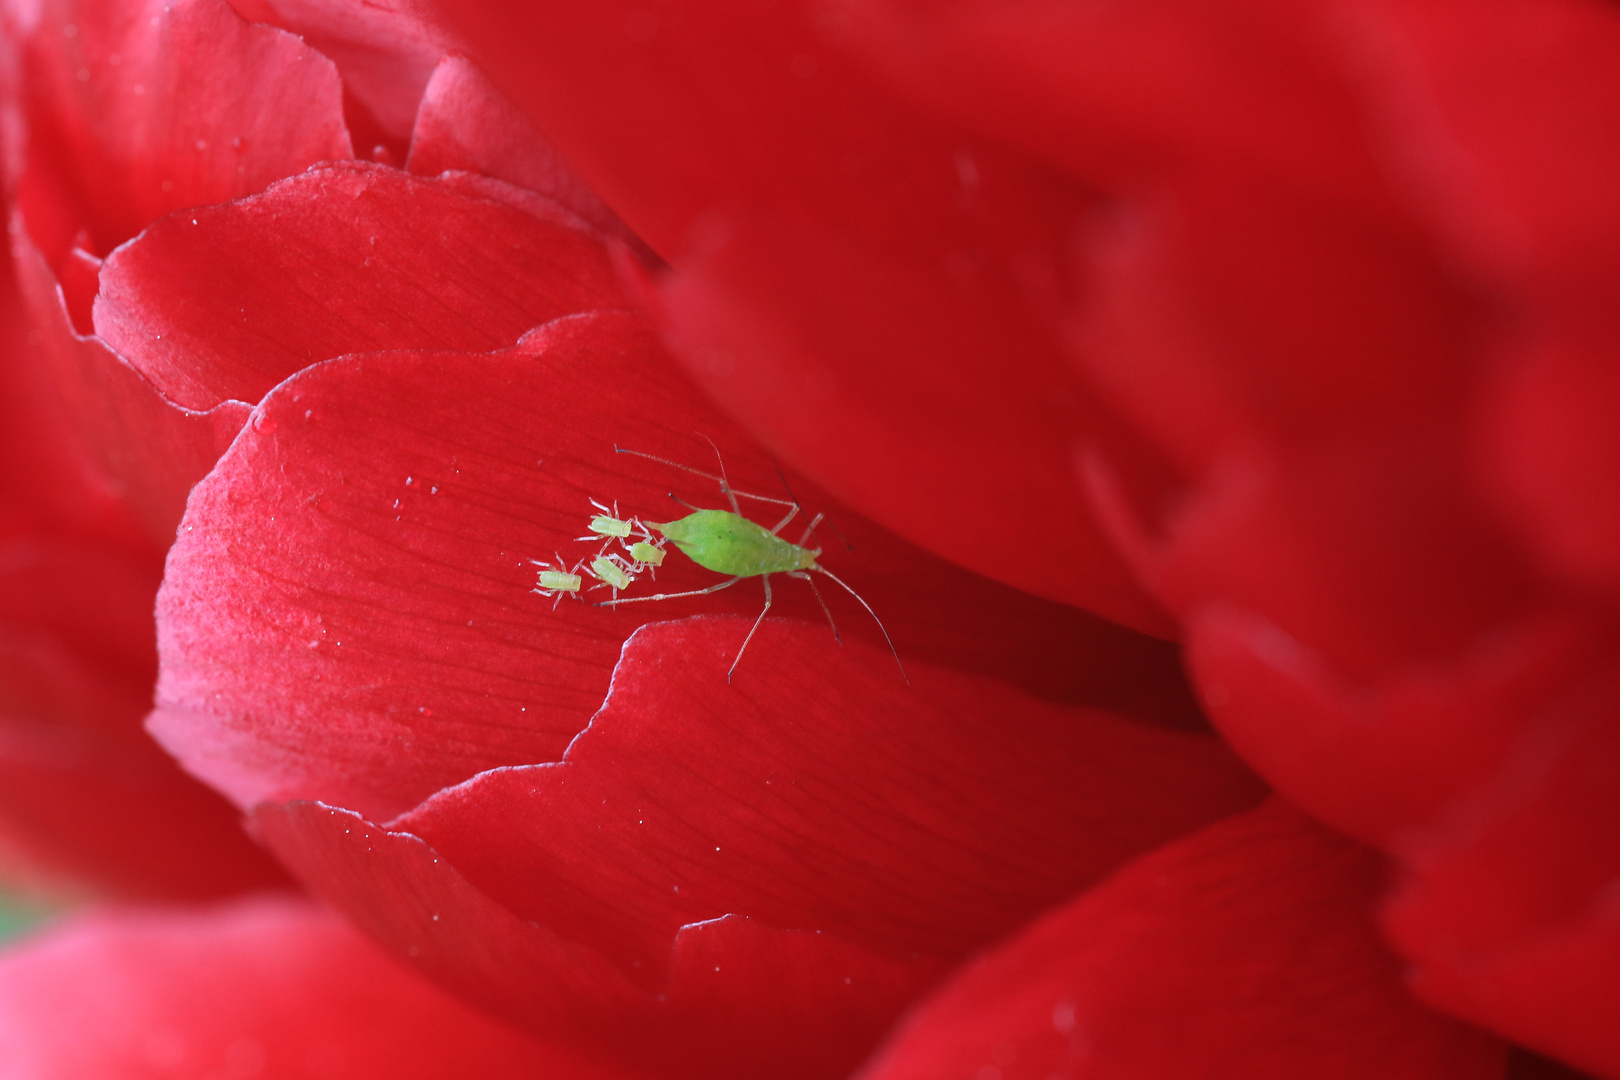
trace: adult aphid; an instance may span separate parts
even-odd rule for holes
[[[602,603],[606,606],[705,595],[730,587],[744,578],[760,577],[765,593],[765,603],[738,652],[727,674],[728,683],[755,632],[772,605],[771,574],[780,573],[807,581],[839,641],[836,623],[809,573],[820,573],[851,594],[873,618],[888,644],[905,681],[910,684],[892,640],[874,610],[853,588],[817,563],[822,549],[804,546],[824,517],[820,513],[810,520],[798,543],[789,542],[777,535],[802,509],[796,498],[784,500],[734,490],[728,482],[717,446],[715,450],[721,471],[717,476],[656,456],[615,447],[615,452],[638,456],[718,482],[731,510],[701,509],[676,499],[693,512],[678,520],[661,523],[636,521],[668,540],[700,567],[729,576],[726,580],[703,589],[641,597],[617,598]],[[780,521],[769,529],[741,515],[738,496],[790,508]]]

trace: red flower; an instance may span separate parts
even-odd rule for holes
[[[34,440],[117,494],[33,493],[32,504],[101,544],[174,543],[157,605],[161,670],[149,731],[193,773],[229,797],[295,877],[441,986],[538,1037],[555,1052],[662,1075],[846,1075],[867,1059],[870,1076],[1502,1076],[1508,1039],[1620,1078],[1614,710],[1614,461],[1603,356],[1615,280],[1615,15],[1592,0],[1502,3],[1133,5],[455,5],[466,46],[524,107],[521,112],[421,13],[262,1],[233,13],[217,0],[151,5],[58,2],[28,26],[14,233],[19,274],[57,404]],[[666,493],[716,506],[715,483],[613,450],[618,445],[708,470],[711,438],[743,491],[793,491],[840,528],[812,542],[884,620],[911,678],[902,682],[877,626],[847,595],[829,598],[843,648],[799,582],[783,581],[733,680],[724,677],[762,602],[752,582],[696,599],[611,609],[533,596],[535,559],[579,560],[592,498],[645,520],[668,515]],[[1200,724],[1169,646],[1139,631],[1182,636],[1204,705],[1229,744],[1282,795],[1272,799]],[[672,553],[656,588],[694,591],[716,580]]]

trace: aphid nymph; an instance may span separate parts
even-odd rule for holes
[[[616,552],[608,555],[599,555],[592,559],[587,568],[588,572],[603,584],[592,588],[610,587],[615,600],[619,592],[629,587],[637,577],[636,568]]]
[[[772,605],[771,574],[780,573],[807,581],[837,637],[839,631],[810,574],[818,573],[832,580],[856,599],[878,625],[895,658],[904,680],[910,684],[892,641],[874,610],[856,591],[817,562],[822,549],[805,546],[824,516],[820,514],[811,519],[797,544],[776,535],[802,511],[796,498],[785,500],[735,491],[726,478],[722,460],[718,476],[649,454],[615,447],[615,452],[630,454],[717,481],[731,510],[691,508],[692,513],[671,522],[635,522],[664,537],[698,565],[729,578],[703,589],[641,597],[617,598],[602,603],[606,606],[705,595],[725,589],[745,578],[759,577],[765,591],[765,604],[748,633],[727,675],[728,683],[750,641]],[[767,528],[741,515],[738,496],[790,508],[774,527]]]
[[[553,564],[531,559],[531,563],[540,567],[536,586],[532,591],[544,597],[555,597],[554,610],[563,595],[571,595],[578,599],[583,577],[577,573],[578,565],[569,570],[560,554],[555,554],[557,562]]]
[[[620,518],[617,501],[611,509],[591,498],[592,505],[600,512],[593,517],[587,527],[592,535],[576,538],[580,540],[589,540],[604,539],[610,543],[615,539],[623,540],[631,535],[634,522]]]

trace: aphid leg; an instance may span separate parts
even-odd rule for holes
[[[807,541],[813,536],[817,526],[822,523],[825,515],[819,512],[808,524],[797,545],[803,547]]]
[[[733,513],[742,516],[736,497],[726,476],[723,460],[717,445],[708,436],[701,433],[697,433],[707,442],[715,452],[718,466],[720,471],[720,485]],[[767,600],[767,608],[769,605],[769,600]]]
[[[771,534],[775,535],[793,519],[800,512],[800,508],[796,503],[779,522],[769,530]]]
[[[779,464],[773,455],[772,463],[785,490],[788,494],[794,505],[802,509],[802,505],[798,500]],[[818,514],[810,523],[799,541],[799,546],[805,546],[805,541],[814,536],[816,527],[824,521],[825,514]],[[853,547],[847,539],[832,521],[826,519],[825,523],[834,532],[847,551],[854,551]]]
[[[812,590],[814,596],[827,618],[833,633],[838,644],[842,645],[842,639],[832,615],[812,577],[808,573],[801,571],[790,571],[787,576],[801,579],[807,582]]]
[[[759,615],[756,619],[738,652],[727,674],[727,682],[730,683],[733,674],[743,654],[751,641],[761,622],[772,606],[772,594],[768,574],[760,575],[765,593],[765,603]]]
[[[629,603],[655,601],[677,598],[705,595],[719,591],[732,585],[741,580],[742,576],[738,575],[712,586],[701,589],[669,594],[659,594],[655,595],[620,599],[599,602],[594,606],[615,606]]]
[[[886,629],[879,618],[869,604],[850,586],[818,564],[809,568],[828,577],[852,595],[868,612],[877,624],[891,650],[905,682],[909,687],[909,678],[906,674],[895,647]]]

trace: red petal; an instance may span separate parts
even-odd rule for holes
[[[1414,987],[1429,1002],[1603,1076],[1620,1075],[1620,1036],[1613,1019],[1620,1014],[1620,857],[1613,839],[1620,830],[1620,789],[1614,782],[1614,763],[1620,759],[1620,687],[1613,652],[1591,679],[1570,682],[1546,714],[1549,722],[1522,735],[1514,754],[1480,797],[1460,806],[1439,826],[1406,845],[1412,871],[1393,900],[1388,919],[1393,939],[1416,964]]]
[[[10,1068],[30,1077],[126,1077],[156,1075],[192,1080],[218,1076],[287,1080],[340,1076],[356,1080],[434,1080],[454,1074],[502,1079],[562,1075],[602,1080],[622,1075],[590,1061],[544,1047],[453,1000],[381,954],[336,918],[303,900],[261,899],[215,909],[109,910],[69,920],[0,956],[0,1045]]]
[[[1370,843],[1386,845],[1416,823],[1428,822],[1495,774],[1526,723],[1558,699],[1567,683],[1604,662],[1612,631],[1585,613],[1549,609],[1504,629],[1447,662],[1414,666],[1368,690],[1347,680],[1307,646],[1260,616],[1213,604],[1191,618],[1188,654],[1215,723],[1241,754],[1286,795],[1323,820]]]
[[[919,987],[936,979],[942,966],[937,959],[884,958],[827,934],[774,930],[737,916],[685,927],[671,946],[669,980],[656,994],[636,986],[619,967],[600,954],[514,915],[468,883],[457,870],[409,832],[386,832],[349,813],[309,803],[261,806],[255,816],[267,840],[301,878],[314,883],[373,937],[441,983],[544,1038],[653,1068],[657,1075],[730,1076],[836,1077],[845,1075]]]
[[[124,562],[115,553],[59,537],[13,536],[0,543],[0,822],[8,874],[42,877],[41,885],[175,898],[214,896],[285,881],[279,870],[244,834],[238,817],[220,798],[180,771],[140,729],[150,701],[152,640],[151,611],[157,568]]]
[[[172,209],[220,202],[258,190],[317,161],[352,156],[341,113],[341,87],[333,65],[290,33],[244,22],[221,0],[149,0],[134,4],[110,0],[50,0],[30,42],[27,80],[33,155],[56,155],[103,254]]]
[[[1410,4],[1365,0],[1366,22],[1376,31],[1359,39],[1386,95],[1407,105],[1384,110],[1383,119],[1407,164],[1405,179],[1456,250],[1493,274],[1556,290],[1600,274],[1612,296],[1615,245],[1620,242],[1620,153],[1612,134],[1620,120],[1620,74],[1613,61],[1620,44],[1620,19],[1610,7],[1576,0],[1496,0],[1483,4],[1438,0]]]
[[[835,49],[838,23],[736,1],[684,9],[678,20],[626,1],[606,5],[465,3],[442,8],[465,25],[490,67],[625,221],[677,267],[662,287],[671,340],[690,373],[749,431],[864,514],[918,543],[990,577],[1159,633],[1173,630],[1109,549],[1072,485],[1071,452],[1076,441],[1120,442],[1126,438],[1067,369],[1058,342],[1057,312],[1071,289],[1066,237],[1095,201],[1092,193],[920,116],[880,89]],[[1021,542],[1029,518],[1063,541],[1060,557],[1033,557]],[[1153,467],[1153,455],[1128,442],[1112,448],[1132,469]]]
[[[1055,349],[1051,314],[1041,317],[990,266],[939,266],[939,253],[890,250],[822,222],[759,214],[710,220],[723,239],[686,257],[662,286],[658,304],[672,345],[702,387],[752,432],[796,462],[815,480],[879,523],[955,562],[1027,591],[1084,607],[1149,632],[1172,633],[1162,613],[1144,599],[1073,485],[1073,450],[1079,444],[1100,444],[1135,472],[1154,462],[1082,388]],[[1054,557],[1034,556],[1026,539],[1031,528],[1062,539]],[[994,161],[976,165],[994,179]]]
[[[1031,700],[996,682],[913,663],[907,686],[884,651],[855,641],[841,648],[812,624],[762,623],[733,679],[722,677],[749,627],[746,620],[701,619],[644,626],[625,646],[608,699],[559,764],[497,770],[437,794],[397,822],[431,844],[481,888],[529,918],[594,947],[654,981],[662,976],[670,940],[680,926],[730,913],[759,918],[773,926],[824,930],[897,953],[959,954],[1133,855],[1252,800],[1259,791],[1212,742]]]
[[[1079,6],[1047,0],[930,4],[904,0],[873,0],[853,6],[851,43],[872,67],[928,108],[958,118],[983,135],[1009,141],[1072,172],[1117,186],[1149,182],[1161,171],[1234,164],[1286,177],[1290,187],[1322,190],[1355,200],[1378,200],[1383,181],[1379,164],[1359,137],[1362,107],[1333,67],[1344,38],[1343,26],[1323,18],[1319,5],[1257,1],[1193,4],[1172,0],[1117,6]]]
[[[1493,389],[1492,436],[1485,448],[1486,466],[1503,493],[1518,531],[1535,544],[1545,562],[1562,576],[1614,598],[1620,595],[1620,501],[1610,496],[1620,489],[1620,441],[1613,418],[1620,413],[1620,375],[1616,372],[1612,334],[1595,341],[1549,342],[1528,349]]]
[[[483,197],[467,185],[413,178],[397,170],[355,162],[303,173],[251,198],[168,217],[107,259],[95,314],[99,334],[180,405],[206,409],[227,398],[256,401],[278,382],[311,363],[351,352],[386,349],[437,348],[476,351],[505,347],[540,322],[577,311],[625,306],[607,251],[597,235],[553,203],[537,200],[545,219]]]
[[[196,488],[159,603],[164,673],[153,731],[196,772],[243,804],[317,797],[385,821],[438,789],[495,766],[554,760],[601,702],[622,642],[643,618],[698,612],[758,613],[758,585],[649,609],[609,610],[536,598],[533,559],[574,561],[588,550],[575,542],[591,512],[588,499],[620,500],[626,513],[663,516],[671,489],[713,506],[716,485],[651,462],[613,455],[614,443],[707,467],[714,451],[692,432],[703,432],[727,450],[730,475],[742,491],[779,492],[775,471],[749,444],[687,385],[639,319],[617,314],[558,320],[507,352],[486,356],[404,353],[346,358],[309,369],[277,389],[211,476]],[[1173,654],[1167,646],[961,573],[830,505],[854,552],[828,541],[828,568],[851,581],[885,621],[904,658],[939,662],[1018,681],[1046,696],[1118,707],[1159,719],[1186,716]],[[829,601],[848,636],[882,643],[876,627],[861,608],[839,594]],[[775,611],[824,624],[820,610],[798,582],[782,582]],[[715,579],[675,555],[658,575],[660,589],[702,588]],[[828,503],[798,481],[794,489],[813,507]]]
[[[159,551],[170,543],[192,485],[204,475],[246,420],[246,406],[228,401],[202,413],[176,407],[98,338],[76,334],[51,271],[31,239],[26,219],[13,214],[12,245],[26,309],[34,335],[30,354],[15,373],[21,400],[16,403],[39,442],[25,446],[26,460],[45,457],[49,470],[36,477],[24,467],[25,483],[66,527],[91,531]]]
[[[419,0],[370,0],[363,4],[333,3],[328,0],[231,0],[233,7],[251,21],[270,23],[297,34],[335,63],[342,76],[348,116],[360,157],[370,157],[373,144],[380,139],[393,151],[403,149],[411,131],[418,104],[437,62],[455,46]]]
[[[465,56],[448,56],[435,68],[416,113],[406,168],[416,175],[433,176],[448,170],[469,171],[503,180],[553,199],[602,230],[628,235],[624,226],[569,166],[549,140]]]
[[[1505,1049],[1499,1042],[1420,1006],[1401,985],[1400,966],[1379,940],[1369,912],[1383,876],[1379,861],[1275,801],[1141,859],[960,975],[919,1010],[863,1077],[872,1080],[960,1077],[982,1080],[1041,1080],[1048,1077],[1147,1080],[1163,1077],[1356,1080],[1372,1075],[1411,1080],[1491,1080],[1502,1075]]]
[[[772,619],[762,624],[731,684],[723,677],[749,621],[702,618],[645,626],[625,647],[608,701],[560,764],[496,769],[438,794],[383,833],[347,815],[306,804],[258,811],[265,838],[302,879],[397,949],[428,948],[437,977],[524,1020],[531,1030],[613,1045],[637,1060],[688,1074],[720,1062],[746,1076],[767,1068],[809,1076],[841,1075],[860,1058],[900,1009],[950,962],[1134,854],[1253,800],[1258,792],[1213,743],[1027,699],[996,682],[912,663],[912,686],[901,682],[886,651],[858,642],[838,648],[820,628]],[[426,914],[455,909],[442,935]],[[565,995],[573,1008],[563,1016],[552,1000]]]

